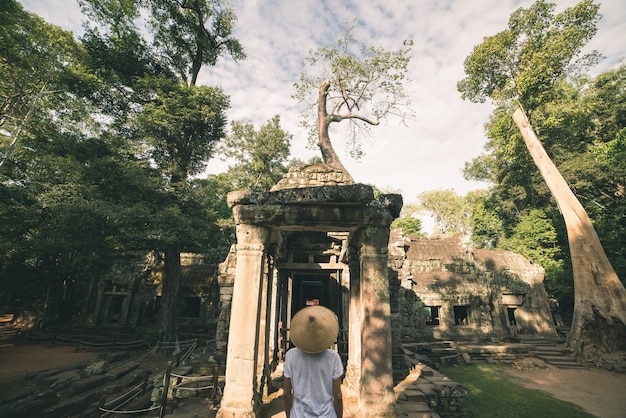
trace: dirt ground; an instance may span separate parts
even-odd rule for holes
[[[502,366],[513,381],[529,388],[545,391],[560,399],[574,403],[599,418],[626,418],[626,374],[615,373],[600,369],[558,369],[534,360],[518,363],[518,367]],[[41,344],[14,346],[8,345],[0,346],[0,399],[3,391],[15,384],[17,380],[26,373],[58,368],[76,363],[95,360],[100,353],[94,352],[77,352],[74,347],[62,346],[51,347]],[[284,417],[281,406],[282,400],[276,399],[268,417]]]
[[[626,418],[626,374],[613,372],[598,368],[580,369],[559,369],[534,359],[529,359],[523,362],[517,363],[518,367],[505,366],[503,368],[513,381],[528,388],[544,391],[559,399],[576,404],[595,416],[601,418]]]
[[[77,352],[75,347],[59,345],[53,347],[49,347],[45,345],[37,344],[38,345],[6,346],[0,347],[0,377],[3,381],[8,377],[20,377],[29,372],[40,371],[57,368],[87,361],[91,361],[96,359],[99,353],[86,351]]]

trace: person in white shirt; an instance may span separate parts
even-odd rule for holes
[[[283,399],[285,411],[287,418],[343,418],[343,402],[341,390],[341,383],[344,372],[341,358],[337,352],[328,348],[336,342],[339,328],[337,317],[331,310],[322,306],[317,305],[307,307],[297,312],[291,321],[290,332],[290,339],[296,347],[287,352],[284,366]]]

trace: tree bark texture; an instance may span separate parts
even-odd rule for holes
[[[523,137],[530,154],[559,207],[566,225],[571,256],[575,291],[573,320],[567,339],[567,347],[577,359],[587,361],[612,368],[622,368],[626,366],[626,290],[611,265],[603,249],[598,236],[588,215],[546,152],[523,111],[519,109],[514,113],[513,118]]]
[[[176,248],[169,248],[165,250],[164,271],[164,275],[162,283],[162,288],[160,314],[160,336],[162,341],[167,342],[175,342],[177,337],[180,312],[180,288],[181,276],[180,251]]]
[[[318,105],[318,142],[317,144],[321,152],[322,156],[324,162],[332,167],[336,168],[344,173],[345,179],[347,181],[353,181],[353,179],[342,163],[332,146],[329,134],[329,129],[330,123],[337,120],[333,119],[333,115],[328,114],[327,109],[327,101],[328,91],[330,87],[330,81],[325,81],[319,86]]]

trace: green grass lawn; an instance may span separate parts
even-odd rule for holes
[[[469,393],[465,400],[465,404],[468,418],[593,418],[594,416],[586,412],[575,404],[557,399],[544,392],[526,388],[515,383],[507,377],[501,366],[486,364],[451,366],[442,367],[439,371],[453,380],[468,388]]]

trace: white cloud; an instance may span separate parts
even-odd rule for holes
[[[291,97],[294,92],[292,85],[297,79],[301,62],[310,49],[335,42],[348,18],[358,17],[359,25],[356,34],[360,41],[394,49],[398,49],[405,38],[415,41],[409,77],[413,80],[413,106],[418,117],[404,128],[393,122],[372,129],[375,138],[364,146],[366,154],[359,163],[344,155],[344,147],[336,138],[335,145],[346,166],[356,180],[386,189],[400,190],[406,202],[413,202],[418,193],[438,188],[453,189],[462,194],[481,186],[464,180],[461,173],[464,163],[481,154],[484,141],[483,128],[492,107],[462,101],[455,85],[463,76],[463,60],[482,39],[505,29],[510,14],[519,7],[530,7],[531,0],[420,0],[416,1],[396,0],[359,1],[355,0],[233,0],[238,19],[236,34],[246,50],[248,58],[238,64],[224,58],[216,66],[202,73],[201,82],[222,87],[231,98],[230,120],[248,119],[258,127],[276,114],[280,114],[283,127],[293,134],[292,151],[294,156],[306,160],[318,154],[306,148],[306,134],[298,126],[297,105]],[[620,58],[626,56],[626,3],[622,0],[604,0],[601,4],[602,19],[597,34],[587,49],[596,49],[608,58],[593,71],[597,73],[615,66]],[[81,33],[81,17],[74,0],[29,0],[23,2],[25,8],[66,29]],[[557,12],[576,4],[576,0],[558,0]],[[211,162],[211,166],[222,169],[225,165]]]

